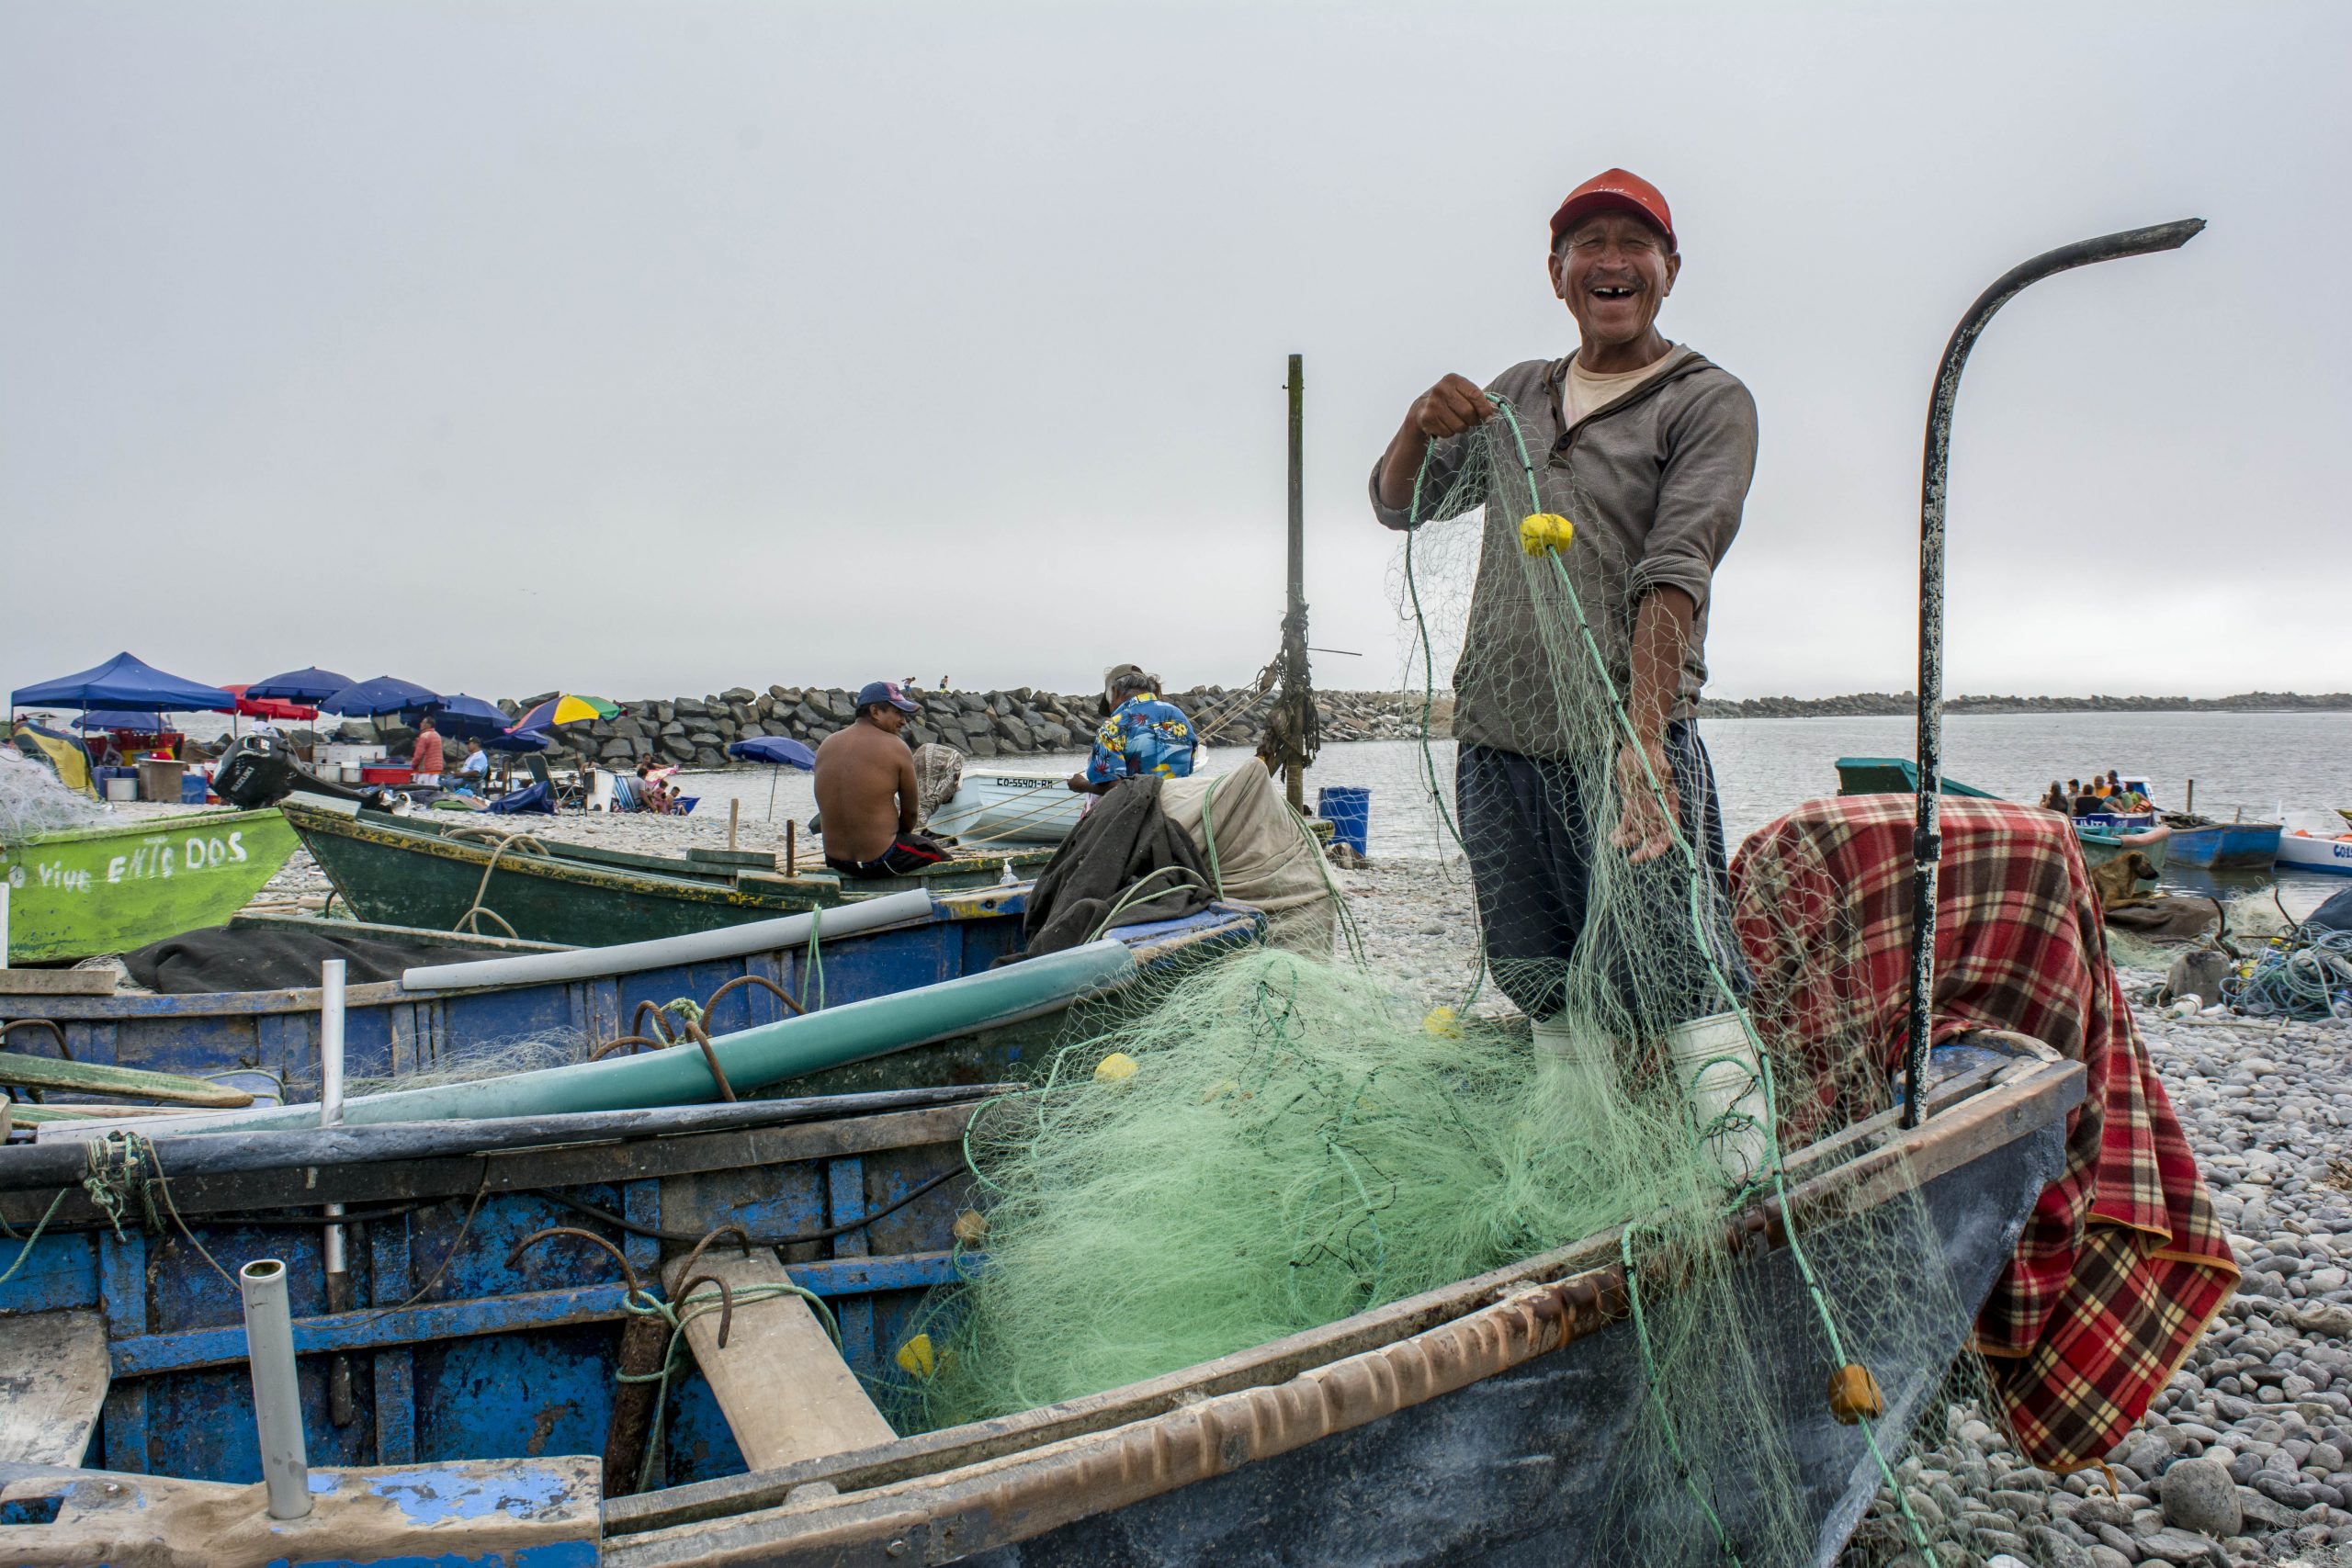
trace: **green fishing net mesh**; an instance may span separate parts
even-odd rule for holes
[[[1768,866],[1736,919],[1787,929],[1797,964],[1749,975],[1725,882],[1709,866],[1703,814],[1686,808],[1667,852],[1639,865],[1611,840],[1634,791],[1690,807],[1708,786],[1702,772],[1664,779],[1624,749],[1631,568],[1592,534],[1566,544],[1524,518],[1578,512],[1574,490],[1538,489],[1508,409],[1426,468],[1397,585],[1431,716],[1513,744],[1554,814],[1585,818],[1596,841],[1574,909],[1512,908],[1507,875],[1478,904],[1481,963],[1454,1006],[1432,1011],[1376,969],[1261,950],[1196,970],[1056,1056],[1035,1083],[983,1108],[967,1137],[986,1224],[983,1258],[929,1303],[921,1325],[933,1350],[884,1392],[900,1429],[933,1428],[1065,1401],[1199,1364],[1613,1232],[1641,1312],[1611,1331],[1642,1364],[1645,1415],[1608,1459],[1607,1527],[1591,1560],[1655,1563],[1815,1563],[1879,1492],[1865,1556],[1959,1562],[1979,1555],[1935,1503],[1920,1505],[1895,1434],[1916,1427],[1938,1437],[1974,1381],[1946,1372],[1970,1323],[1921,1199],[1900,1176],[1796,1232],[1804,1290],[1724,1244],[1726,1219],[1886,1140],[1860,1140],[1794,1163],[1783,1155],[1892,1103],[1860,997],[1838,1006],[1837,913],[1775,897]],[[1435,876],[1467,876],[1452,747],[1423,748]],[[1828,1380],[1847,1366],[1871,1370],[1885,1416],[1841,1427],[1826,1413]],[[1818,1481],[1821,1444],[1842,1442],[1851,1474],[1826,1497]]]

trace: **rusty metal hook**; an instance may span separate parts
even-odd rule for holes
[[[54,1036],[61,1059],[70,1063],[75,1060],[71,1052],[64,1031],[60,1025],[51,1019],[39,1017],[28,1017],[12,1020],[0,1024],[0,1041],[5,1041],[7,1034],[20,1028],[30,1027],[46,1028]]]
[[[526,1252],[537,1244],[560,1236],[583,1240],[602,1249],[614,1258],[623,1271],[629,1292],[634,1295],[646,1295],[642,1281],[622,1250],[604,1237],[583,1229],[571,1226],[554,1226],[537,1232],[518,1241],[511,1250],[506,1262],[509,1268],[514,1267]]]
[[[673,1304],[684,1304],[697,1285],[707,1282],[718,1289],[720,1303],[720,1320],[717,1338],[718,1348],[726,1348],[731,1329],[732,1297],[727,1281],[714,1275],[695,1273],[695,1269],[707,1249],[717,1240],[731,1234],[741,1250],[749,1256],[751,1247],[747,1231],[740,1224],[729,1223],[711,1229],[689,1252],[679,1267],[680,1284],[673,1297]]]
[[[629,1046],[658,1050],[669,1049],[677,1043],[630,1033],[605,1043],[591,1052],[588,1060],[593,1061],[601,1059],[624,1046]]]
[[[763,976],[745,974],[727,982],[718,988],[703,1005],[702,1011],[706,1018],[714,1013],[719,1002],[737,987],[758,985],[772,993],[796,1015],[805,1014],[806,1010],[801,1003],[781,986]]]
[[[736,1102],[738,1098],[716,1054],[714,1045],[709,1036],[698,1023],[689,1022],[684,1026],[690,1039],[700,1048],[709,1070],[724,1102]]]

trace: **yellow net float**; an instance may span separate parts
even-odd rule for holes
[[[1539,513],[1527,515],[1520,523],[1520,536],[1522,552],[1531,557],[1565,551],[1573,542],[1574,525],[1566,517],[1558,514]]]
[[[1139,1068],[1135,1059],[1124,1052],[1114,1051],[1102,1058],[1096,1066],[1093,1072],[1094,1081],[1106,1084],[1117,1084],[1133,1077]]]

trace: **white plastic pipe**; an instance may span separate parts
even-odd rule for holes
[[[8,967],[9,910],[8,902],[9,886],[5,879],[0,879],[0,968]]]
[[[814,922],[810,914],[804,913],[673,937],[548,953],[535,953],[462,964],[413,967],[403,973],[401,984],[409,991],[466,989],[628,974],[670,964],[707,961],[806,945]],[[843,905],[823,911],[823,935],[826,941],[893,925],[916,923],[932,918],[933,905],[929,894],[917,890]]]
[[[285,1520],[307,1517],[311,1508],[284,1263],[276,1258],[250,1261],[240,1271],[259,1447],[269,1517]]]
[[[335,1126],[342,1121],[345,1088],[346,960],[326,960],[322,963],[320,1043],[322,1072],[320,1124],[322,1128]],[[340,1224],[327,1226],[322,1240],[323,1269],[331,1278],[347,1272],[345,1230]],[[331,1218],[342,1214],[342,1204],[327,1204],[324,1211]]]
[[[345,1094],[345,1067],[346,961],[327,959],[322,963],[320,1043],[322,1069],[321,1126],[332,1126],[340,1122]]]

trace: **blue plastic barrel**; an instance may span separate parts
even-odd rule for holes
[[[1360,855],[1367,852],[1370,802],[1370,788],[1351,786],[1323,786],[1317,789],[1317,814],[1332,823],[1334,841],[1348,846]]]

